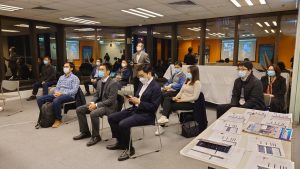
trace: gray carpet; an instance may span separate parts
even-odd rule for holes
[[[121,151],[108,151],[105,146],[114,142],[113,140],[103,141],[92,147],[86,147],[87,139],[73,142],[72,137],[79,133],[78,124],[76,120],[76,115],[74,110],[69,112],[65,120],[71,122],[68,124],[63,124],[60,128],[56,129],[49,128],[36,130],[34,127],[38,114],[38,110],[35,101],[27,102],[23,100],[24,106],[23,112],[10,116],[6,116],[13,113],[18,110],[19,102],[15,101],[8,102],[7,108],[4,112],[0,112],[0,169],[86,169],[107,168],[112,169],[116,168],[131,169],[178,169],[182,168],[195,169],[203,169],[196,160],[185,158],[178,153],[184,146],[192,140],[184,138],[178,134],[178,125],[171,125],[166,128],[166,133],[162,135],[163,147],[162,151],[160,152],[118,163],[117,159]],[[137,154],[154,149],[158,146],[158,138],[154,136],[155,127],[145,128],[145,136],[143,140],[134,142]],[[299,127],[295,129],[295,136],[293,142],[293,158],[299,155],[300,146],[299,139],[300,132]],[[215,107],[208,107],[207,112],[209,123],[210,125],[216,118]],[[111,138],[111,133],[106,118],[104,124],[103,138]],[[139,128],[134,130],[134,139],[142,135],[142,130]],[[170,117],[171,123],[177,123],[178,119],[174,114]],[[299,168],[300,163],[296,161],[296,168]]]

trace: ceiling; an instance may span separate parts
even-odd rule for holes
[[[98,26],[131,26],[162,23],[181,21],[229,16],[248,14],[270,12],[292,10],[296,9],[296,0],[267,0],[267,5],[260,5],[259,0],[251,0],[255,5],[251,7],[246,4],[244,0],[238,0],[242,6],[241,8],[236,7],[230,0],[190,0],[196,5],[172,5],[168,3],[183,1],[181,0],[0,0],[1,4],[20,7],[24,8],[24,9],[12,12],[0,11],[0,15],[22,18],[66,24],[75,24],[70,22],[59,20],[59,18],[79,16],[85,15],[95,17],[90,20],[101,22]],[[139,7],[162,14],[165,17],[159,17],[146,19],[122,12],[121,10],[133,8],[139,8]],[[49,10],[31,9],[40,6],[54,9],[56,10]]]

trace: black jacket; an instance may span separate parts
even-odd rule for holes
[[[184,59],[184,63],[186,63],[188,65],[194,65],[196,63],[196,59],[195,56],[190,53],[189,53],[185,55]]]
[[[234,106],[245,108],[261,110],[265,110],[266,108],[264,101],[263,88],[261,81],[254,76],[252,72],[248,77],[246,81],[242,81],[241,78],[236,79],[234,83],[234,86],[232,91],[232,95],[231,104]],[[243,87],[244,89],[244,95],[245,103],[244,105],[240,105],[239,100],[240,102],[241,93]]]
[[[51,82],[51,81],[55,81],[56,79],[56,73],[52,65],[43,65],[42,67],[40,81]]]
[[[138,96],[139,93],[142,87],[142,85],[140,85],[135,95],[135,97],[139,97],[140,99],[140,103],[137,107],[135,106],[132,107],[136,113],[148,113],[155,117],[155,115],[161,101],[162,95],[160,85],[153,79],[149,85],[144,92],[142,96]]]
[[[279,75],[273,83],[272,86],[272,94],[276,97],[274,98],[282,99],[280,100],[284,101],[284,97],[286,92],[286,79],[284,77],[280,76]],[[263,86],[263,90],[266,94],[268,86],[268,76],[263,76],[261,79],[262,84]]]

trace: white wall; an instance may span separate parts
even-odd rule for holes
[[[299,123],[300,111],[300,76],[299,78],[300,70],[300,29],[300,15],[298,15],[297,31],[296,36],[296,40],[294,58],[293,70],[292,85],[291,91],[290,106],[289,113],[293,113],[295,123]],[[298,8],[298,13],[300,12],[300,8]]]
[[[110,57],[110,61],[113,65],[114,61],[114,57],[121,58],[123,51],[125,48],[125,44],[123,43],[113,42],[111,43],[107,43],[101,44],[101,50],[100,48],[101,53],[100,57],[104,60],[104,57],[106,53],[108,53]],[[112,44],[112,46],[109,45]]]

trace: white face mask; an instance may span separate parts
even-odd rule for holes
[[[125,63],[121,63],[122,68],[123,67],[126,67],[128,65]]]
[[[63,68],[64,73],[67,74],[70,72],[70,68]]]
[[[139,53],[141,51],[141,47],[139,46],[137,46],[136,49]]]
[[[144,86],[148,81],[148,79],[143,77],[142,77],[138,79],[140,80],[140,81]]]

